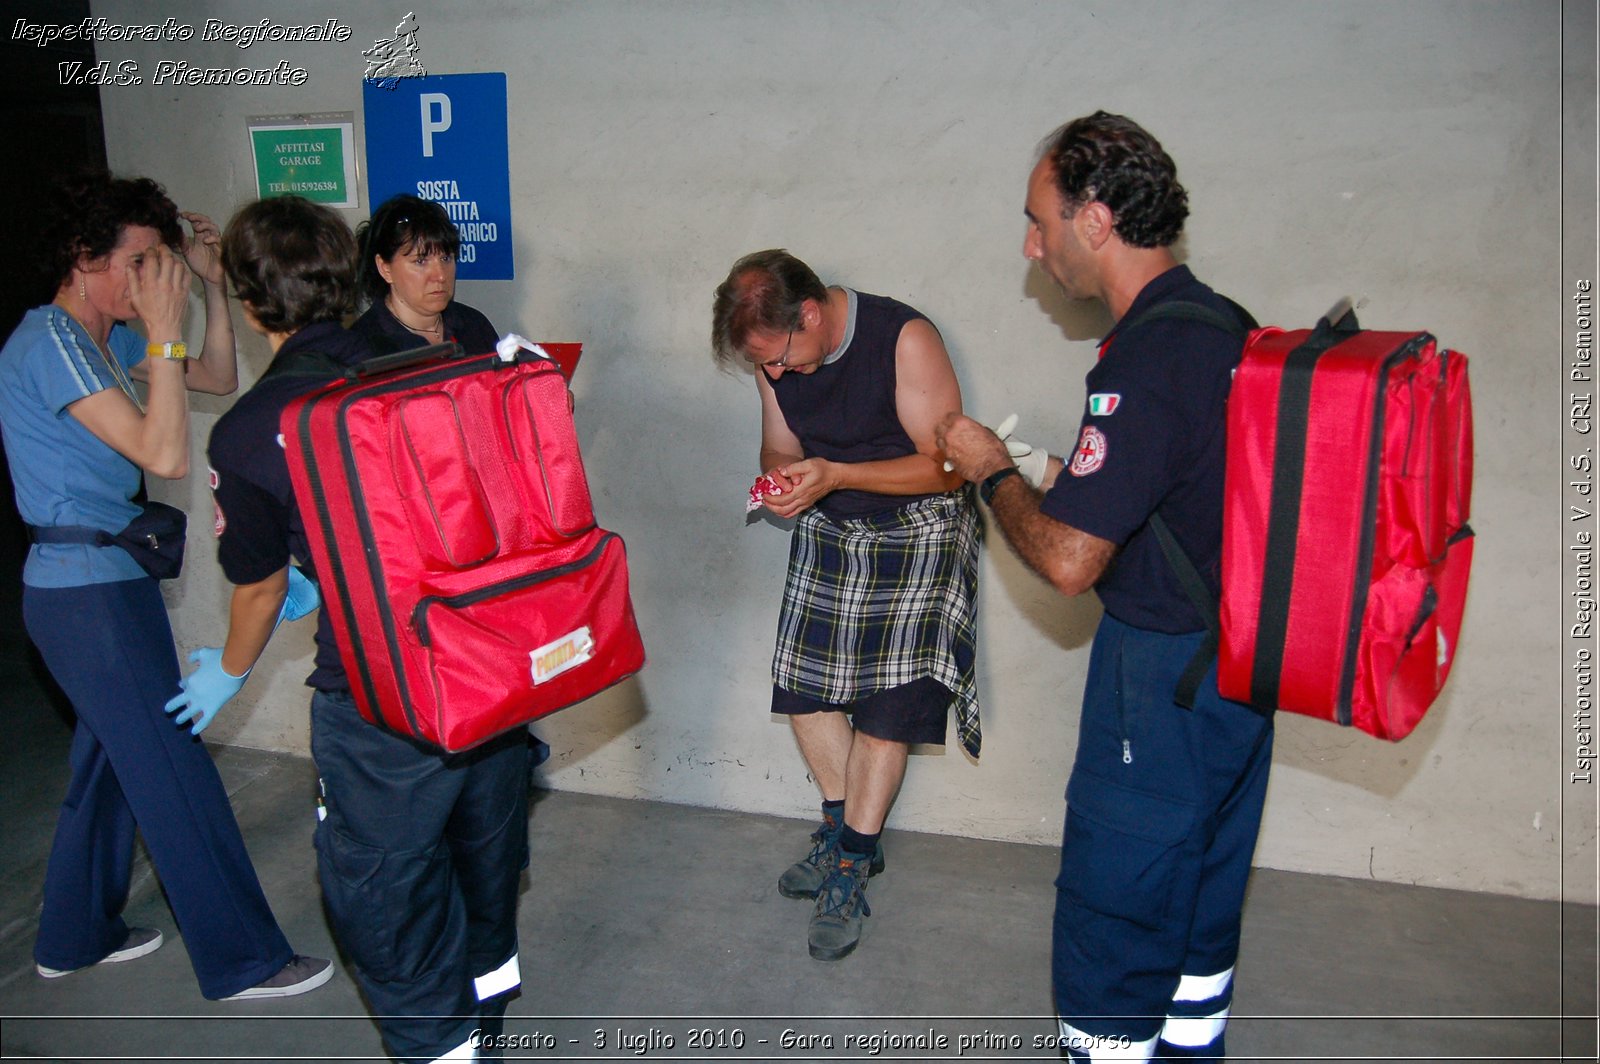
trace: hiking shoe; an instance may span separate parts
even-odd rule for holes
[[[863,919],[871,913],[865,897],[866,882],[869,875],[870,861],[854,860],[841,854],[819,890],[808,933],[809,954],[815,959],[831,961],[841,959],[853,951],[860,939]]]
[[[153,952],[164,943],[162,932],[157,929],[136,927],[130,929],[123,946],[107,955],[96,963],[101,964],[117,963],[138,958]],[[36,970],[41,977],[48,979],[59,978],[83,969],[57,969],[36,963]]]
[[[305,993],[320,987],[330,980],[334,969],[331,960],[299,955],[295,955],[289,963],[275,975],[253,986],[221,1000],[229,1001],[289,997]]]
[[[814,899],[838,860],[838,838],[843,824],[830,825],[825,821],[810,837],[813,845],[808,855],[785,871],[778,881],[779,893],[786,897],[800,899]],[[884,871],[885,863],[881,840],[875,848],[868,872],[869,877]]]

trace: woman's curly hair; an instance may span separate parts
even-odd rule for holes
[[[1177,241],[1188,213],[1187,194],[1177,179],[1175,164],[1156,139],[1136,123],[1123,116],[1100,111],[1068,123],[1047,137],[1040,157],[1050,159],[1056,186],[1063,198],[1067,217],[1091,200],[1105,204],[1115,217],[1114,232],[1128,245],[1141,248],[1166,247]]]
[[[158,183],[147,178],[118,179],[103,171],[85,171],[55,186],[47,197],[37,221],[41,286],[53,295],[69,277],[73,267],[86,258],[93,261],[112,252],[126,227],[147,226],[157,231],[162,242],[176,250],[182,246],[183,234],[176,206]]]

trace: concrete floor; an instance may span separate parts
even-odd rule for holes
[[[889,868],[871,886],[872,915],[857,954],[834,965],[809,960],[804,943],[809,904],[780,898],[773,886],[778,872],[803,851],[811,825],[794,820],[541,791],[531,819],[532,863],[521,911],[523,994],[511,1007],[506,1032],[523,1040],[509,1059],[977,1060],[1056,1059],[1034,1041],[1051,1035],[1048,939],[1056,855],[1048,848],[891,831],[885,837]],[[1261,870],[1252,878],[1229,1042],[1233,1060],[1595,1060],[1595,913],[1591,908]],[[381,1060],[382,1046],[347,970],[318,992],[286,1001],[222,1004],[201,999],[170,912],[147,865],[137,871],[128,921],[161,928],[170,942],[150,957],[47,982],[34,974],[31,951],[43,866],[64,781],[69,727],[40,690],[24,654],[0,654],[7,740],[0,752],[0,1054],[29,1060]],[[327,956],[337,953],[320,905],[312,846],[314,770],[306,759],[219,746],[214,751],[269,899],[297,951]]]

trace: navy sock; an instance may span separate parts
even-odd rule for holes
[[[822,815],[825,823],[832,827],[837,827],[843,824],[844,800],[835,801],[825,800],[822,803]]]
[[[843,827],[840,837],[839,845],[841,853],[861,857],[870,857],[875,851],[882,831],[868,834],[858,832],[846,823]]]

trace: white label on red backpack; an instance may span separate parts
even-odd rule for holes
[[[1069,467],[1071,474],[1078,477],[1090,475],[1102,467],[1106,458],[1108,443],[1105,434],[1093,426],[1085,426],[1078,446],[1072,457]]]
[[[590,660],[593,656],[595,646],[590,627],[584,626],[530,652],[532,683],[538,685]]]

